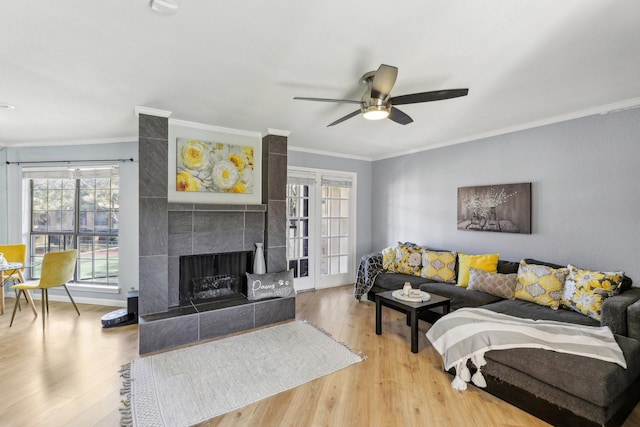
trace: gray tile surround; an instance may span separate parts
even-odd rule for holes
[[[139,231],[139,272],[140,353],[146,353],[226,334],[295,318],[295,298],[254,302],[227,311],[187,314],[162,318],[162,314],[178,304],[179,256],[203,253],[255,250],[255,243],[265,243],[268,271],[281,271],[286,269],[285,232],[286,211],[285,207],[287,152],[287,137],[269,135],[263,139],[263,205],[249,205],[167,203],[168,119],[141,114],[139,118],[139,195],[140,226]],[[145,315],[153,315],[154,320],[144,321]],[[269,248],[267,235],[271,238]]]
[[[151,115],[141,114],[139,116],[139,127],[138,134],[140,138],[162,139],[164,140],[168,140],[168,118],[155,116]]]
[[[285,244],[286,246],[286,190],[287,168],[287,137],[268,135],[263,138],[263,203],[267,203],[267,231],[265,239],[265,248],[267,268],[268,272],[282,271],[287,269]]]
[[[154,313],[166,311],[168,306],[167,286],[168,278],[168,269],[167,267],[168,259],[166,255],[158,255],[154,256],[141,256],[139,260],[139,312],[142,314]]]
[[[198,326],[198,314],[183,315],[183,316],[157,320],[150,322],[145,322],[143,316],[140,320],[139,329],[139,353],[142,354],[196,342],[199,340]]]
[[[139,255],[144,256],[168,254],[168,213],[166,208],[167,202],[167,198],[145,197],[140,197],[139,202]]]
[[[267,227],[269,231],[268,236],[268,246],[273,247],[286,246],[286,234],[287,230],[286,228],[287,224],[286,219],[286,201],[282,200],[269,200],[268,207],[269,212],[267,221],[268,221]]]
[[[269,247],[266,255],[266,259],[268,267],[268,271],[283,271],[288,269],[286,258],[286,246],[280,247]]]
[[[139,353],[143,354],[163,350],[169,348],[227,335],[271,324],[295,319],[295,297],[286,297],[257,301],[235,306],[210,311],[196,312],[179,316],[169,316],[165,318],[154,316],[154,320],[147,321],[145,316],[141,316],[139,327]]]
[[[140,197],[167,197],[168,181],[167,183],[168,169],[167,159],[168,153],[168,144],[166,140],[161,140],[145,138],[140,138],[139,143],[139,152],[145,155],[144,161],[145,167],[139,169],[139,191]]]
[[[199,317],[200,323],[200,339],[208,339],[231,334],[254,328],[255,327],[254,316],[255,308],[253,304],[248,304],[242,306],[232,307],[200,313]]]

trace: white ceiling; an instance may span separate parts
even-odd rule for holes
[[[148,0],[71,1],[5,0],[0,9],[0,103],[15,104],[15,110],[0,109],[0,145],[17,147],[58,144],[129,141],[137,139],[135,105],[171,111],[174,118],[224,127],[263,132],[269,128],[290,131],[289,144],[292,148],[369,159],[378,159],[591,114],[640,105],[640,0],[567,0],[415,0],[411,1],[351,0],[304,1],[292,0],[178,1],[179,9],[174,16],[161,16],[151,11]],[[468,97],[400,107],[415,120],[405,127],[388,120],[370,122],[359,116],[328,129],[326,125],[354,110],[354,105],[293,101],[294,96],[359,99],[365,87],[358,82],[363,73],[377,69],[382,62],[400,68],[393,95],[453,88],[470,88]]]

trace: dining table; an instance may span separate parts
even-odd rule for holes
[[[6,283],[11,283],[10,278],[16,273],[21,284],[25,282],[22,270],[27,267],[23,263],[17,262],[7,262],[9,263],[0,264],[0,315],[5,314],[5,300],[4,289]],[[34,303],[29,291],[25,291],[25,296],[33,312],[37,317],[37,311]],[[15,304],[19,304],[18,299]]]

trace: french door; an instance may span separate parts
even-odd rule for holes
[[[343,172],[301,168],[290,168],[288,173],[287,196],[287,224],[288,228],[287,241],[287,257],[289,268],[294,270],[294,283],[296,290],[306,290],[352,283],[355,269],[355,174]]]

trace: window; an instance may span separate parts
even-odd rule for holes
[[[34,279],[39,278],[42,259],[45,253],[75,248],[79,251],[74,281],[80,284],[86,283],[116,286],[118,282],[118,237],[119,185],[118,168],[114,166],[103,167],[97,168],[70,169],[66,168],[36,168],[23,170],[24,179],[30,194],[30,264],[34,266],[31,274]]]

